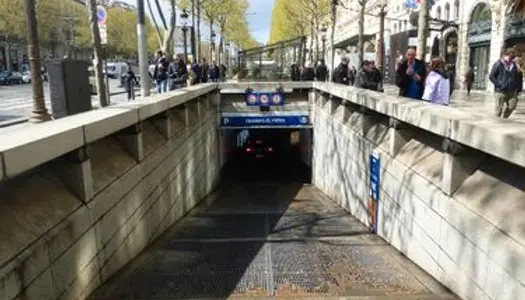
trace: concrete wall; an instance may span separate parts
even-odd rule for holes
[[[0,144],[1,161],[0,190],[0,299],[84,299],[98,286],[132,259],[165,230],[183,216],[213,190],[218,182],[220,169],[218,148],[216,106],[219,96],[215,85],[205,85],[178,92],[99,110],[34,126],[2,136]]]
[[[369,221],[367,209],[369,195],[368,162],[373,149],[379,151],[381,159],[381,174],[378,234],[463,299],[474,300],[490,299],[499,300],[522,300],[525,294],[525,234],[521,228],[525,211],[525,175],[522,162],[510,159],[523,143],[520,125],[495,119],[477,120],[451,108],[432,106],[425,103],[399,99],[386,99],[385,95],[316,82],[317,91],[309,94],[314,109],[314,132],[313,183],[343,207],[367,225]],[[458,136],[456,130],[469,124],[469,135]],[[512,137],[514,142],[508,143],[506,139]],[[464,144],[477,145],[476,149]]]

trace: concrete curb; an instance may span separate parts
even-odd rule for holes
[[[22,123],[27,122],[29,118],[27,117],[18,117],[9,120],[3,121],[0,122],[0,128],[6,127]]]

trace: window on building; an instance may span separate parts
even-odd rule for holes
[[[402,23],[400,20],[398,23],[398,27],[400,32],[403,31],[402,28]]]
[[[436,11],[436,19],[440,20],[441,18],[441,7],[438,7]]]
[[[444,12],[444,16],[445,20],[449,21],[450,19],[450,7],[449,3],[446,3]]]
[[[398,28],[397,24],[394,24],[394,33],[397,33],[398,32]]]
[[[454,20],[459,20],[459,11],[460,9],[459,4],[459,0],[455,0],[454,5]]]

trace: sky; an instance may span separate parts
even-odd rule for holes
[[[274,0],[247,0],[250,4],[247,17],[252,35],[261,43],[267,43],[269,39],[269,34],[271,21],[271,17],[273,8]],[[122,0],[125,2],[132,5],[136,6],[136,0]],[[164,2],[162,5],[164,11],[169,11],[169,6]],[[146,5],[146,14],[149,15],[149,12]],[[201,28],[206,28],[206,26],[201,26]],[[157,10],[154,8],[155,12]]]

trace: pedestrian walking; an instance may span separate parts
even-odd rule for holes
[[[430,102],[436,104],[444,105],[448,105],[450,101],[450,95],[451,83],[447,75],[444,61],[441,57],[437,57],[431,60],[431,70],[426,78],[424,91],[422,99]]]
[[[209,78],[209,74],[210,68],[206,60],[203,57],[202,62],[200,65],[200,76],[201,74],[200,82],[202,83],[207,83]]]
[[[467,95],[470,95],[471,90],[473,85],[474,79],[474,74],[472,66],[469,66],[467,73],[465,75],[465,86],[467,91]]]
[[[315,79],[315,71],[312,62],[307,62],[304,68],[302,69],[301,74],[301,81],[314,81]]]
[[[399,96],[406,97],[414,99],[421,99],[424,91],[424,83],[426,78],[427,72],[425,63],[423,61],[416,59],[416,50],[413,48],[408,48],[406,55],[406,59],[401,62],[398,67],[396,71],[396,84],[399,88]]]
[[[168,60],[165,56],[162,51],[158,50],[157,54],[154,73],[153,77],[155,81],[156,85],[157,94],[164,93],[168,91],[168,76],[169,64]]]
[[[341,84],[348,85],[350,84],[349,77],[349,69],[348,65],[349,61],[348,58],[344,57],[341,59],[341,63],[338,66],[334,71],[334,74],[333,79],[335,83],[339,83]]]
[[[131,63],[127,63],[127,69],[124,78],[125,88],[127,95],[127,100],[130,101],[135,100],[135,86],[139,85],[138,79],[137,79],[135,74],[132,69]]]
[[[514,61],[515,56],[514,49],[508,47],[504,52],[500,60],[494,63],[489,78],[492,83],[493,83],[495,91],[494,98],[495,96],[495,115],[498,117],[509,118],[512,113],[517,107],[518,95],[523,90],[523,75]]]
[[[328,70],[326,65],[324,59],[320,59],[316,67],[315,68],[315,79],[318,81],[326,81],[328,77]]]
[[[208,73],[209,71],[208,77],[211,82],[219,82],[221,75],[220,68],[215,61],[212,61],[212,63],[209,69]]]

